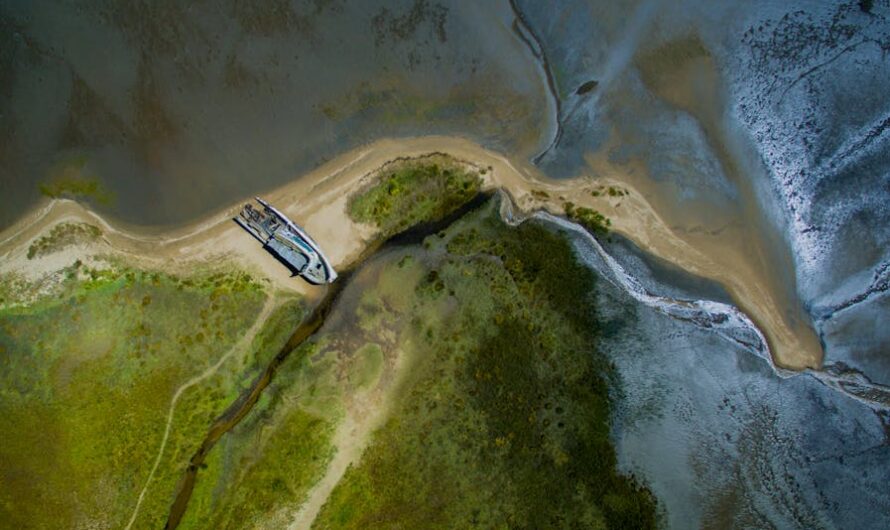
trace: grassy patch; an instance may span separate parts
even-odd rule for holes
[[[280,518],[275,527],[287,526],[283,523],[296,502],[305,497],[311,487],[322,475],[332,454],[330,442],[338,411],[330,407],[320,414],[307,405],[306,386],[301,384],[307,377],[320,386],[337,384],[326,379],[322,370],[313,370],[310,358],[319,351],[316,343],[309,343],[292,353],[260,400],[244,420],[222,438],[209,455],[200,473],[187,510],[180,524],[181,529],[265,527],[271,519]],[[273,315],[263,332],[255,341],[254,350],[270,352],[256,367],[264,367],[271,357],[279,352],[301,320],[303,313],[286,307]],[[320,392],[332,392],[328,387]]]
[[[69,246],[84,244],[92,242],[101,237],[101,230],[96,226],[86,223],[76,223],[67,222],[54,225],[49,234],[40,237],[31,244],[28,250],[27,257],[31,259],[59,251]]]
[[[454,159],[444,155],[432,155],[421,158],[395,162],[386,166],[375,184],[350,198],[348,207],[350,216],[356,221],[376,225],[386,237],[417,224],[441,218],[452,212],[471,199],[479,192],[482,182],[477,171],[464,166]]]
[[[591,296],[596,281],[592,272],[576,262],[568,242],[541,225],[530,221],[515,229],[503,226],[492,211],[455,225],[442,237],[429,238],[429,252],[423,260],[397,258],[382,276],[413,294],[401,311],[388,304],[396,319],[410,321],[398,341],[418,359],[388,422],[377,432],[359,464],[349,469],[318,516],[314,528],[654,528],[654,500],[645,488],[616,472],[615,454],[609,438],[609,386],[611,367],[596,349],[602,326]]]
[[[399,275],[375,274],[373,264],[368,266],[372,280],[347,290],[318,334],[291,353],[279,368],[274,379],[250,414],[211,451],[206,468],[199,473],[196,487],[180,528],[286,528],[299,505],[306,499],[311,488],[323,475],[336,450],[332,444],[332,436],[348,405],[392,382],[392,367],[400,333],[409,323],[398,317],[406,296],[403,282],[419,277],[419,265],[404,259]]]
[[[587,207],[576,207],[571,201],[564,203],[564,210],[567,217],[573,221],[581,225],[594,234],[599,235],[607,235],[611,225],[611,221],[598,211]]]
[[[0,437],[0,520],[10,527],[27,528],[124,527],[154,461],[164,431],[169,404],[178,386],[211,366],[232,347],[257,316],[266,295],[257,283],[241,272],[205,272],[186,277],[120,267],[106,270],[74,268],[58,291],[27,304],[0,310],[0,414],[5,418]],[[165,452],[142,507],[136,527],[162,527],[174,489],[189,458],[206,433],[208,425],[236,396],[241,384],[238,362],[228,362],[212,377],[187,391],[179,401]]]
[[[384,358],[384,354],[380,346],[374,343],[368,343],[357,350],[350,360],[347,374],[349,386],[353,390],[358,391],[367,390],[374,386],[379,380],[383,370]]]
[[[0,276],[0,310],[12,305],[19,304],[33,296],[35,288],[29,281],[20,274],[16,273],[2,273]]]
[[[273,412],[264,404],[260,404],[262,422],[238,427],[223,440],[220,447],[214,449],[201,473],[187,512],[180,525],[181,529],[202,528],[218,529],[263,527],[271,518],[280,517],[278,527],[285,527],[284,522],[299,499],[303,499],[324,471],[331,455],[330,440],[334,425],[328,420],[297,407],[281,407]]]

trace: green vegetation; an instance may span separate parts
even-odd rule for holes
[[[399,302],[385,298],[367,302],[363,313],[370,327],[387,326],[386,322],[410,322],[400,332],[398,343],[409,350],[412,363],[389,420],[375,435],[360,462],[349,469],[318,516],[314,528],[654,528],[654,502],[647,490],[618,473],[609,435],[609,396],[610,364],[597,352],[597,339],[605,324],[599,321],[593,299],[594,273],[576,262],[570,246],[560,235],[530,221],[515,229],[503,226],[492,209],[460,222],[440,236],[427,238],[427,252],[392,256],[379,279],[401,287]]]
[[[356,390],[366,390],[376,384],[382,374],[384,361],[384,353],[378,344],[372,343],[368,343],[356,352],[348,374],[348,380],[350,388]]]
[[[324,472],[332,454],[330,441],[340,409],[336,407],[322,407],[322,413],[310,406],[311,398],[305,388],[312,385],[324,387],[321,393],[337,394],[335,385],[317,365],[330,365],[323,362],[313,363],[310,357],[318,354],[318,344],[308,343],[297,351],[292,353],[260,400],[244,420],[222,438],[210,453],[199,475],[187,510],[180,524],[181,529],[207,528],[212,529],[258,527],[283,527],[294,506],[303,498]],[[263,335],[259,339],[271,353],[279,352],[301,320],[302,312],[287,310],[273,315]],[[264,359],[260,365],[264,368],[270,359]],[[310,385],[301,384],[307,380],[313,381]]]
[[[594,234],[602,236],[607,235],[612,222],[599,212],[593,209],[585,207],[576,207],[571,201],[564,204],[564,210],[567,217],[573,221],[581,225]]]
[[[39,185],[39,189],[42,195],[53,198],[88,199],[103,205],[107,205],[112,203],[114,198],[113,194],[105,189],[96,179],[67,176],[62,177]]]
[[[21,274],[13,273],[2,273],[0,276],[0,310],[11,306],[25,303],[32,298],[36,297],[36,286],[31,285]]]
[[[99,182],[97,178],[89,173],[87,166],[87,157],[79,156],[56,164],[50,171],[51,175],[49,181],[38,186],[40,193],[45,196],[52,198],[63,198],[91,200],[100,204],[107,205],[113,202],[113,194],[106,190]]]
[[[276,527],[282,527],[299,499],[303,499],[311,487],[322,475],[331,456],[330,438],[333,431],[333,422],[297,407],[277,406],[274,410],[267,401],[258,405],[259,410],[252,413],[252,419],[231,431],[211,453],[200,475],[186,514],[179,528],[206,528],[211,529],[263,527],[265,523],[277,516],[280,520]]]
[[[601,322],[594,304],[595,274],[578,263],[563,236],[532,220],[512,229],[500,222],[494,201],[417,246],[396,250],[366,263],[342,292],[321,330],[288,356],[252,411],[212,449],[203,465],[180,528],[285,527],[336,454],[334,435],[346,414],[355,419],[377,410],[384,420],[360,458],[337,485],[315,522],[316,528],[456,528],[479,527],[554,528],[654,528],[654,500],[645,488],[618,473],[609,431],[611,365],[597,350],[598,337],[616,324]],[[187,278],[115,265],[104,271],[77,263],[64,272],[58,289],[31,302],[18,291],[28,282],[12,276],[1,294],[9,303],[0,309],[0,412],[7,421],[0,435],[0,474],[11,479],[0,482],[0,518],[15,527],[124,527],[158,452],[171,398],[178,388],[225,356],[252,323],[267,296],[254,280],[236,271],[203,272]],[[228,407],[282,348],[305,313],[298,300],[290,300],[273,312],[250,346],[181,396],[165,450],[134,527],[162,527],[183,470],[214,419]],[[380,182],[352,200],[351,208],[379,213],[384,233],[445,215],[474,194],[478,175],[456,176],[446,157],[390,167]],[[454,180],[451,199],[438,197]]]
[[[208,369],[235,344],[254,321],[267,296],[259,284],[245,274],[233,270],[197,272],[185,278],[154,271],[137,270],[118,264],[104,270],[87,268],[78,262],[62,274],[59,288],[30,302],[0,309],[0,414],[4,419],[0,440],[0,520],[12,528],[125,527],[160,448],[172,396],[183,383]],[[205,435],[210,422],[234,400],[254,366],[263,363],[277,344],[257,338],[255,350],[236,355],[206,380],[190,388],[179,399],[167,445],[136,522],[136,528],[162,528],[173,493],[188,460]],[[27,298],[22,292],[8,293],[12,302]],[[302,313],[295,301],[289,303],[290,311]],[[35,288],[18,281],[14,289]]]
[[[87,223],[77,223],[65,222],[54,226],[48,235],[42,236],[32,243],[29,247],[27,257],[31,259],[56,252],[70,246],[89,243],[98,239],[102,233],[98,227]]]
[[[417,224],[441,218],[452,212],[475,196],[480,190],[481,180],[477,171],[464,166],[451,157],[443,155],[431,155],[426,157],[395,162],[388,165],[382,170],[379,180],[368,189],[350,198],[349,213],[356,221],[375,224],[381,231],[384,238]]]
[[[629,195],[628,191],[619,187],[613,186],[606,187],[601,185],[596,189],[595,189],[590,192],[591,196],[596,197],[604,196],[615,197],[620,197]]]
[[[389,265],[401,273],[390,275],[388,267],[382,270],[373,262],[363,268],[362,274],[370,277],[368,283],[350,285],[322,329],[309,341],[290,353],[261,399],[249,415],[214,447],[200,472],[192,498],[181,524],[181,529],[212,528],[284,528],[311,488],[322,476],[335,452],[332,441],[335,428],[350,408],[370,395],[384,396],[393,388],[395,356],[408,321],[402,317],[414,295],[413,289],[406,291],[402,282],[419,279],[420,267]]]

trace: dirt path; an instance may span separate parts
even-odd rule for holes
[[[374,432],[383,424],[390,414],[395,397],[402,385],[409,363],[405,352],[400,350],[395,360],[393,378],[384,388],[375,390],[353,401],[348,408],[346,416],[335,432],[332,442],[337,451],[327,468],[325,474],[312,488],[307,499],[290,517],[291,522],[287,526],[287,530],[306,530],[310,528],[334,489],[343,477],[350,465],[358,463]]]
[[[152,468],[137,501],[130,519],[125,530],[130,530],[137,517],[142,503],[162,458],[172,427],[176,405],[179,399],[187,390],[213,376],[222,365],[239,352],[246,354],[253,340],[262,328],[267,319],[280,303],[279,299],[273,295],[270,295],[261,311],[251,326],[244,334],[239,341],[220,357],[216,363],[209,367],[203,372],[188,380],[179,387],[174,394],[169,407],[164,434]]]
[[[356,418],[350,415],[340,423],[331,443],[336,447],[336,454],[328,466],[324,476],[317,482],[310,492],[309,497],[296,514],[289,525],[287,530],[296,530],[309,529],[333,490],[342,478],[350,464],[358,461],[374,429],[368,424],[373,422],[368,418]]]

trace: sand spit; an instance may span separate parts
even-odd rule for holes
[[[716,233],[709,236],[672,230],[671,224],[657,213],[645,198],[651,190],[633,188],[619,172],[594,179],[583,176],[568,180],[550,180],[529,164],[509,159],[463,138],[433,137],[381,140],[344,154],[284,186],[260,194],[306,228],[322,246],[336,268],[356,258],[374,235],[373,227],[352,222],[345,211],[348,195],[366,185],[381,167],[394,159],[420,156],[435,152],[448,154],[486,170],[484,177],[486,189],[501,188],[508,192],[522,211],[543,209],[560,215],[565,201],[597,209],[611,219],[613,229],[627,236],[642,248],[695,274],[721,282],[741,309],[764,331],[776,366],[796,370],[821,366],[822,348],[796,300],[787,300],[755,253],[746,253],[735,239]],[[74,201],[56,200],[44,203],[0,234],[0,273],[15,272],[32,279],[81,259],[103,253],[118,254],[158,267],[187,268],[190,263],[229,258],[270,281],[278,288],[312,297],[319,296],[321,290],[291,276],[273,257],[261,251],[257,242],[231,221],[242,203],[233,204],[196,223],[166,231],[125,225],[103,218]],[[27,250],[32,241],[57,224],[68,221],[88,222],[99,227],[104,234],[100,242],[86,247],[71,247],[38,259],[27,259]],[[591,193],[611,186],[623,190],[623,194]]]

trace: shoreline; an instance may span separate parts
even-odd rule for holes
[[[797,300],[788,300],[755,256],[748,255],[727,236],[703,237],[699,234],[677,233],[645,198],[649,190],[635,188],[617,173],[594,179],[582,176],[563,180],[549,179],[529,164],[515,161],[463,138],[432,136],[406,139],[383,139],[347,152],[280,187],[258,194],[279,208],[307,230],[319,242],[336,269],[356,258],[374,237],[375,228],[353,222],[346,213],[347,198],[368,183],[378,170],[391,161],[441,152],[467,164],[489,169],[483,176],[483,190],[503,189],[513,198],[518,209],[526,213],[541,209],[562,216],[564,201],[596,209],[612,220],[612,230],[625,236],[642,249],[697,275],[716,281],[725,287],[736,305],[755,322],[767,338],[775,366],[797,371],[822,366],[822,349]],[[73,200],[59,199],[41,202],[14,224],[0,232],[0,273],[16,272],[32,279],[79,259],[102,253],[120,254],[159,267],[228,258],[270,280],[275,287],[317,299],[323,290],[291,276],[271,255],[262,251],[253,238],[244,237],[243,230],[231,221],[244,201],[237,201],[195,222],[169,228],[131,226],[104,218]],[[40,259],[30,260],[26,257],[28,245],[52,226],[65,221],[80,221],[97,225],[103,232],[102,242],[83,247],[69,247]],[[591,195],[592,189],[613,186],[629,191],[625,196]]]

